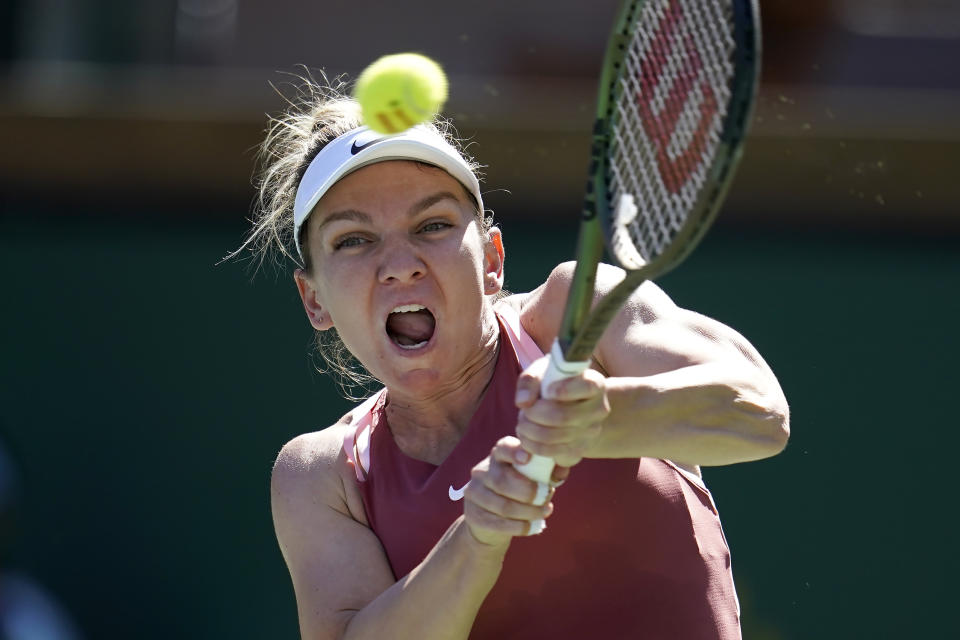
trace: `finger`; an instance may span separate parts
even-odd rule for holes
[[[534,362],[522,372],[518,378],[516,392],[515,402],[518,407],[522,409],[532,405],[540,398],[540,384],[548,364],[548,357],[542,357]]]
[[[545,511],[542,518],[527,520],[520,520],[505,518],[493,512],[487,510],[475,503],[465,503],[464,508],[464,515],[467,522],[474,530],[478,528],[486,532],[493,532],[498,535],[515,536],[527,536],[542,532],[544,520],[552,513],[552,504],[549,510]],[[488,538],[484,534],[482,538]]]
[[[475,532],[477,539],[488,540],[490,532],[498,536],[524,536],[529,529],[529,521],[513,520],[505,519],[491,512],[472,502],[464,502],[464,516],[468,524]]]
[[[542,444],[568,444],[582,437],[581,429],[577,427],[567,427],[560,425],[546,425],[531,421],[525,417],[521,417],[518,421],[516,428],[517,435],[525,449],[527,442],[533,441]],[[535,451],[531,453],[539,453]]]
[[[531,441],[524,444],[532,453],[536,455],[553,459],[556,463],[562,463],[567,466],[571,466],[577,463],[582,457],[582,448],[574,444],[545,444]]]
[[[531,377],[521,376],[518,380],[515,398],[515,405],[522,409],[530,406],[538,400],[539,396],[539,382]]]
[[[589,443],[582,441],[576,441],[568,443],[552,444],[542,443],[530,440],[524,440],[524,447],[534,454],[540,456],[551,459],[557,464],[568,467],[573,466],[580,462],[589,447]]]
[[[565,483],[569,476],[571,471],[570,467],[559,465],[555,465],[552,475],[550,483],[555,488],[560,486]]]
[[[476,479],[489,490],[506,499],[529,504],[541,505],[547,502],[552,496],[551,488],[545,483],[540,483],[528,478],[521,473],[510,463],[505,463],[494,459],[487,469],[483,470],[478,465],[472,473],[472,479]]]
[[[552,505],[548,503],[541,505],[536,505],[511,499],[495,492],[483,484],[471,482],[465,493],[466,504],[473,504],[492,514],[505,519],[523,521],[531,521],[547,518],[552,511]]]
[[[556,400],[573,401],[586,399],[603,394],[605,389],[605,377],[595,370],[587,369],[582,374],[575,376],[554,381],[549,385],[549,397]]]
[[[604,421],[609,413],[609,409],[605,400],[602,396],[595,396],[590,398],[572,401],[559,401],[552,399],[541,399],[520,412],[520,419],[527,419],[532,422],[548,426],[574,426]]]
[[[534,406],[529,408],[518,415],[518,425],[527,422],[549,429],[561,431],[571,430],[578,432],[604,423],[608,418],[609,412],[602,403],[590,401],[581,401],[577,403],[567,404],[556,403],[552,401],[540,401]]]
[[[513,436],[505,436],[498,441],[491,453],[491,458],[496,461],[508,464],[525,464],[530,460],[531,454],[523,448],[521,440]]]

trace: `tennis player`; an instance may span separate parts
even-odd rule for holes
[[[294,586],[303,638],[630,638],[739,639],[739,609],[731,571],[731,559],[714,503],[699,468],[765,458],[783,450],[788,436],[788,406],[776,378],[754,348],[734,330],[697,313],[679,308],[653,283],[644,284],[614,320],[593,355],[592,367],[578,377],[556,383],[556,399],[540,398],[539,384],[545,353],[557,332],[573,265],[556,265],[544,283],[529,293],[506,295],[503,290],[505,255],[501,233],[485,213],[475,165],[460,149],[443,122],[423,125],[389,138],[361,128],[357,104],[326,83],[307,83],[302,103],[275,121],[264,143],[259,215],[247,245],[264,253],[277,248],[303,265],[293,273],[308,320],[321,338],[329,363],[342,363],[345,348],[383,388],[330,426],[287,442],[277,458],[272,479],[272,505],[276,534]],[[553,457],[558,463],[551,486],[538,485],[515,470],[532,453]],[[602,266],[597,277],[600,295],[621,277],[619,269]]]

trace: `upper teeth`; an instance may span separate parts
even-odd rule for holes
[[[396,313],[413,312],[426,309],[423,305],[415,304],[408,304],[406,305],[402,305],[394,308],[390,313]]]

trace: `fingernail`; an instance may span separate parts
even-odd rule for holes
[[[515,453],[515,460],[520,463],[524,464],[528,462],[530,458],[530,454],[526,450],[518,449]]]
[[[564,483],[568,478],[570,474],[570,468],[555,467],[551,475],[550,481],[553,487],[558,487]]]
[[[531,398],[531,394],[529,390],[525,389],[518,389],[515,398],[515,402],[520,404],[528,402]]]

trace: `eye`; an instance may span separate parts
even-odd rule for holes
[[[436,220],[425,223],[418,231],[426,233],[431,233],[444,230],[452,227],[453,225],[445,221]]]
[[[370,240],[360,235],[345,235],[347,236],[342,236],[336,239],[333,244],[333,250],[337,250],[357,247],[367,243]]]

